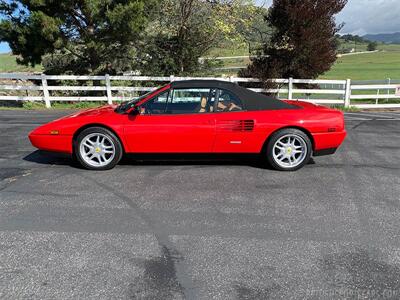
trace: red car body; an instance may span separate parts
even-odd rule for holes
[[[109,129],[120,139],[124,153],[237,153],[256,154],[260,153],[271,134],[283,128],[298,128],[307,134],[312,142],[313,154],[318,155],[333,154],[343,141],[346,135],[343,113],[337,110],[298,101],[284,101],[298,109],[262,110],[250,110],[207,113],[143,115],[130,113],[132,109],[125,113],[117,113],[115,105],[108,105],[79,112],[51,122],[37,128],[28,135],[33,146],[42,150],[61,152],[73,154],[73,141],[82,130],[91,126],[99,126]],[[134,106],[139,106],[156,95],[171,88],[170,84],[150,94]]]

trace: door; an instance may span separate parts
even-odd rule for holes
[[[209,103],[212,97],[212,93],[211,89],[202,88],[200,89],[176,89],[163,92],[143,104],[140,108],[140,114],[134,115],[129,115],[125,125],[125,135],[128,145],[128,152],[145,153],[211,153],[215,136],[215,123],[214,114],[210,112]]]
[[[219,89],[218,94],[218,98],[214,106],[216,123],[216,137],[213,152],[218,153],[253,153],[258,151],[259,145],[258,139],[255,132],[256,122],[254,118],[254,112],[246,112],[239,98],[230,91]]]

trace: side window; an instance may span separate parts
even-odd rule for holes
[[[168,100],[169,92],[170,91],[166,91],[149,100],[140,107],[140,113],[143,114],[161,114],[165,113],[166,108]]]
[[[222,112],[222,111],[226,112],[231,111],[241,111],[243,110],[243,106],[239,98],[235,95],[229,91],[221,89],[220,88],[219,93],[218,102],[216,106],[216,111],[218,112]]]
[[[210,88],[197,88],[195,89],[174,89],[171,96],[167,106],[167,113],[172,114],[182,114],[203,113],[210,112]]]

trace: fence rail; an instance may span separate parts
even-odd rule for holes
[[[173,76],[163,77],[133,76],[112,76],[108,75],[100,76],[49,75],[42,74],[38,75],[4,73],[0,73],[0,100],[9,101],[44,101],[47,107],[51,107],[51,101],[107,101],[110,105],[114,102],[126,100],[135,97],[137,93],[154,90],[156,86],[166,82],[195,79],[215,79],[233,82],[243,85],[252,85],[251,89],[257,92],[264,92],[275,93],[282,98],[292,100],[301,100],[321,104],[338,104],[347,107],[370,108],[400,108],[400,85],[392,84],[352,84],[351,80],[334,80],[288,79],[273,79],[280,87],[276,89],[267,89],[262,88],[260,80],[253,78],[226,77],[222,78],[206,77],[177,77]],[[14,92],[22,93],[21,91],[27,94],[9,95]],[[96,82],[96,85],[87,85],[87,82]],[[74,92],[74,95],[65,95],[66,92]],[[69,85],[64,81],[73,81]],[[131,81],[131,86],[125,83]],[[125,93],[129,93],[128,97]]]

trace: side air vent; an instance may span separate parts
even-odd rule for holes
[[[240,123],[240,127],[241,129],[239,130],[244,131],[252,131],[254,128],[254,120],[241,120]]]
[[[218,122],[217,126],[219,130],[224,131],[253,131],[254,127],[254,120],[223,120]]]

